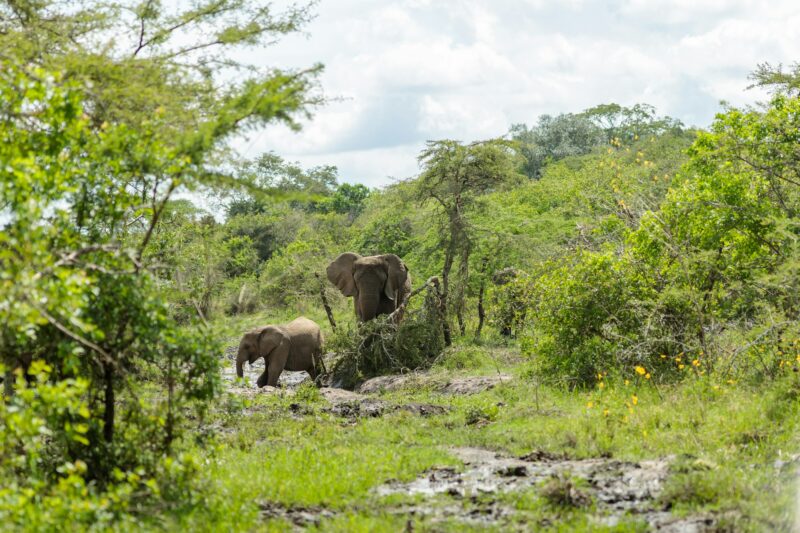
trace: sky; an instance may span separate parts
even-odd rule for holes
[[[608,1],[572,0],[322,0],[314,9],[316,17],[305,29],[304,35],[291,35],[269,48],[247,51],[246,61],[263,66],[304,68],[321,61],[326,67],[319,81],[329,103],[318,109],[298,134],[280,125],[251,133],[233,144],[242,155],[252,158],[269,150],[304,166],[337,165],[341,181],[377,187],[418,174],[417,156],[427,140],[447,138],[468,141],[503,136],[514,123],[534,124],[540,115],[579,111],[601,103],[651,103],[662,114],[678,118],[687,125],[708,126],[723,101],[736,106],[751,105],[766,98],[761,90],[748,90],[748,74],[761,62],[789,64],[800,60],[800,3],[795,0],[624,0]]]

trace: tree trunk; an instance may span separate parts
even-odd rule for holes
[[[103,364],[104,370],[104,383],[105,387],[104,408],[104,427],[103,432],[105,441],[109,444],[112,443],[114,435],[115,413],[114,369],[112,364],[107,362]]]
[[[479,291],[477,308],[479,321],[476,329],[475,336],[476,340],[481,338],[481,334],[482,328],[486,317],[484,305],[485,282],[485,278],[482,278],[481,281]]]
[[[328,319],[333,331],[336,332],[336,323],[330,306],[325,293],[325,286],[323,281],[319,273],[315,271],[315,277],[319,280],[320,284],[320,295],[323,305],[325,311]]]
[[[446,348],[452,345],[452,340],[450,328],[446,318],[446,309],[439,286],[439,281],[435,277],[430,279],[429,291],[433,293],[433,297],[435,300],[435,309],[439,319],[442,324],[443,336]]]
[[[452,342],[451,331],[447,315],[448,303],[449,279],[449,275],[452,267],[455,251],[455,241],[451,238],[448,244],[442,272],[442,290],[439,294],[441,314],[443,325],[443,332],[446,346],[450,346]]]
[[[464,242],[462,246],[459,268],[459,283],[457,289],[454,305],[459,325],[460,335],[463,336],[466,334],[466,324],[464,318],[465,296],[466,289],[469,279],[469,258],[471,250],[470,244],[465,235],[462,235]]]

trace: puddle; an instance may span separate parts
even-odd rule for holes
[[[521,458],[505,456],[488,450],[476,448],[452,448],[451,452],[466,465],[461,472],[449,467],[432,469],[423,476],[408,483],[391,482],[376,489],[379,495],[402,494],[431,496],[443,494],[460,499],[474,500],[477,496],[511,492],[542,485],[545,481],[555,478],[561,479],[576,478],[585,481],[579,491],[595,501],[597,512],[596,523],[614,527],[623,517],[630,516],[643,520],[652,528],[663,531],[688,533],[706,531],[716,523],[713,516],[675,517],[656,506],[656,500],[668,475],[669,459],[629,462],[603,458],[573,460],[546,453],[533,453]],[[500,517],[513,514],[513,509],[484,503],[482,507],[473,505],[472,509],[479,517]],[[433,514],[448,510],[429,506],[429,511]],[[425,506],[414,506],[416,512],[426,514]],[[454,518],[469,512],[459,507]]]
[[[226,362],[221,370],[221,376],[223,381],[230,391],[246,395],[258,394],[260,392],[270,393],[275,391],[274,387],[266,386],[260,389],[256,385],[258,378],[264,371],[264,361],[262,357],[252,365],[247,363],[244,366],[244,383],[236,383],[236,377],[235,361]],[[278,385],[286,389],[292,389],[296,388],[305,381],[311,381],[309,374],[304,371],[297,372],[284,370],[279,377]]]

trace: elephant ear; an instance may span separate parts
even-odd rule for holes
[[[398,291],[401,291],[401,297],[404,297],[402,290],[408,279],[408,269],[400,258],[394,254],[385,254],[382,257],[388,266],[387,273],[387,279],[384,289],[385,295],[391,300],[395,301],[396,305],[400,305],[401,301],[396,301]]]
[[[327,278],[341,291],[343,295],[348,297],[356,295],[356,287],[353,275],[353,268],[355,261],[361,258],[357,253],[347,252],[341,254],[328,265],[326,270]]]
[[[247,342],[252,348],[247,355],[248,356],[247,360],[251,365],[260,357],[262,356],[260,348],[261,339],[262,335],[266,329],[266,327],[262,326],[246,333],[243,338],[243,341]]]
[[[258,357],[263,357],[266,359],[273,350],[285,342],[288,342],[288,337],[284,332],[274,327],[267,326],[259,333],[257,349]],[[265,360],[265,364],[268,366],[270,362]]]

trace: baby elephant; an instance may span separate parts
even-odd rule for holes
[[[258,388],[266,385],[277,386],[279,377],[284,369],[295,371],[307,371],[314,381],[317,376],[316,362],[321,361],[323,337],[320,328],[315,322],[304,317],[300,317],[287,324],[263,326],[245,333],[240,342],[237,357],[236,369],[238,377],[243,377],[243,366],[246,361],[252,364],[260,357],[264,357],[266,368],[257,381]]]

